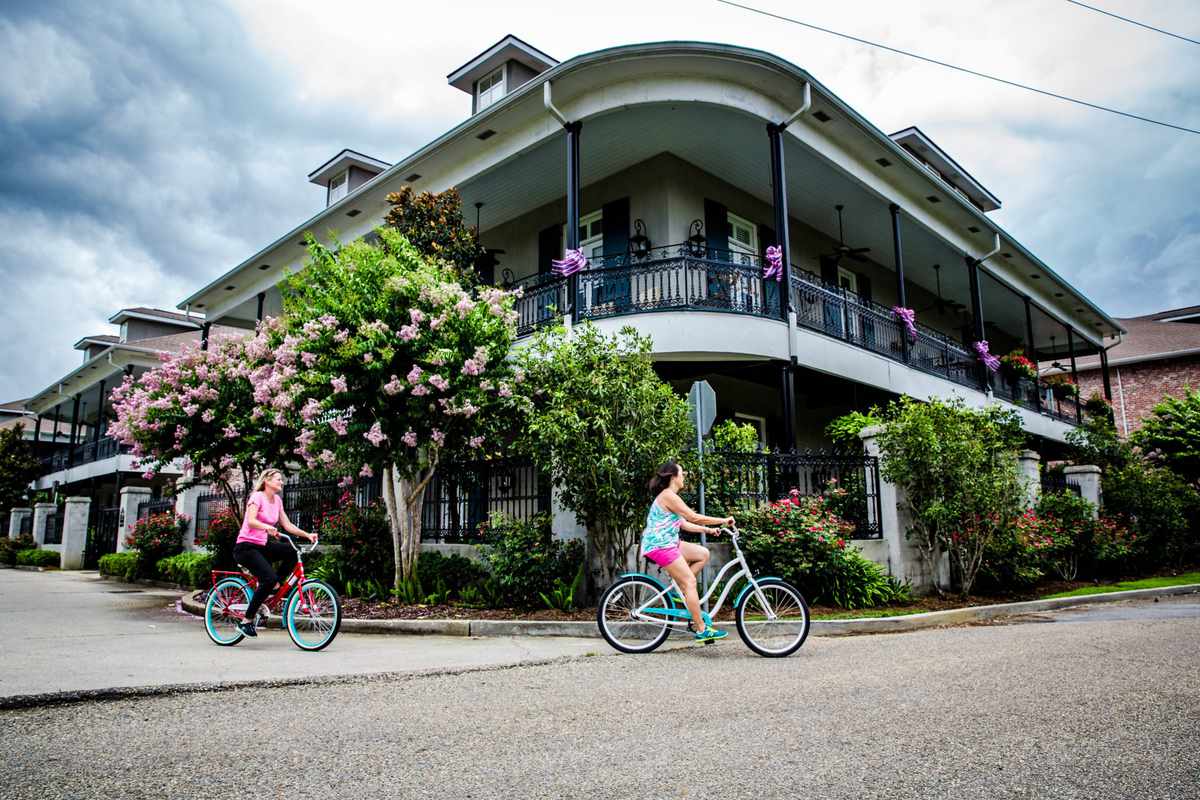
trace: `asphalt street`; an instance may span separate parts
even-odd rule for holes
[[[233,689],[0,712],[0,798],[203,798],[223,796],[358,798],[676,798],[1200,798],[1200,597],[1190,596],[1039,614],[1012,622],[890,635],[811,639],[795,656],[777,661],[755,657],[737,639],[639,656],[601,654],[541,665],[494,666],[476,670],[277,688]],[[270,674],[283,650],[262,648],[253,657],[262,674]]]

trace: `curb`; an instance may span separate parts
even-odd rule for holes
[[[837,620],[813,620],[810,633],[814,636],[845,636],[903,632],[976,623],[1077,606],[1196,593],[1200,591],[1200,584],[1187,584],[1177,586],[979,606],[890,617]],[[494,636],[556,636],[586,638],[601,638],[596,623],[592,621],[476,620],[444,619],[396,620],[342,619],[340,631],[353,633],[487,637]],[[180,598],[180,608],[196,616],[204,616],[204,606],[193,600],[189,592]],[[732,622],[720,622],[717,627],[730,632],[736,629]]]

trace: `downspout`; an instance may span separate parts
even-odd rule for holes
[[[1120,397],[1120,405],[1122,420],[1122,424],[1124,432],[1124,437],[1128,440],[1129,433],[1129,429],[1124,398],[1123,389],[1119,366],[1115,368],[1117,381],[1118,393]]]
[[[543,84],[543,101],[545,109],[564,127],[568,125],[568,121],[558,108],[553,104],[552,95],[551,83],[548,81]]]
[[[803,87],[803,101],[801,106],[797,109],[784,121],[779,126],[780,133],[810,109],[812,104],[811,84],[806,81]],[[788,335],[788,346],[789,364],[797,365],[795,338],[797,332],[796,315],[794,311],[789,310],[787,315]],[[790,297],[790,286],[786,286],[785,292],[781,292],[781,297]],[[790,283],[790,268],[787,277]],[[784,224],[791,224],[786,219]],[[786,255],[790,259],[790,252]]]
[[[811,96],[811,87],[810,83],[806,81],[803,88],[803,103],[795,112],[779,125],[780,129],[784,129],[794,122],[805,112],[810,108],[812,103]],[[549,93],[548,88],[548,84],[546,84],[547,88],[547,97]]]
[[[981,264],[998,253],[1001,249],[1000,237],[998,233],[994,233],[994,246],[992,250],[977,259],[977,263]]]

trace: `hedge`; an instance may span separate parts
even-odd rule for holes
[[[60,554],[55,551],[40,549],[26,549],[18,552],[16,558],[17,565],[25,566],[48,567],[54,567],[56,568],[60,566]]]

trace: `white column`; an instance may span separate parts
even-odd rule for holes
[[[1041,485],[1040,471],[1039,467],[1041,458],[1037,452],[1030,450],[1025,450],[1018,455],[1018,467],[1019,477],[1023,484],[1025,491],[1025,508],[1034,508],[1040,499]]]
[[[142,502],[150,500],[152,493],[151,489],[147,487],[128,486],[121,488],[119,503],[120,513],[118,522],[117,539],[117,552],[123,552],[128,549],[125,542],[137,521],[138,505]]]
[[[1067,466],[1064,470],[1064,474],[1068,482],[1079,486],[1082,498],[1093,504],[1093,518],[1097,518],[1101,497],[1101,469],[1094,465]]]
[[[903,488],[884,479],[881,472],[879,479],[880,521],[883,537],[883,548],[873,542],[854,542],[864,556],[884,567],[889,574],[910,583],[915,594],[925,594],[934,589],[935,581],[944,588],[949,588],[949,555],[943,552],[938,559],[936,569],[932,570],[923,562],[919,547],[908,540],[907,532],[911,524]],[[882,459],[877,437],[882,430],[881,426],[870,426],[859,433],[868,455]]]
[[[194,479],[190,478],[181,478],[176,481],[176,501],[175,512],[177,518],[185,517],[189,520],[182,537],[185,550],[195,550],[195,544],[197,499],[200,495],[210,491],[208,486],[193,483]]]
[[[24,520],[32,515],[32,509],[28,507],[15,507],[10,510],[10,518],[9,529],[6,533],[10,539],[17,539],[20,534],[21,526]]]
[[[33,513],[33,535],[35,543],[39,547],[44,546],[45,529],[47,516],[55,510],[56,506],[52,503],[35,503]]]
[[[586,527],[578,520],[575,514],[560,503],[560,493],[557,488],[551,488],[551,526],[552,534],[555,539],[566,540],[577,539],[586,541],[587,533]]]
[[[68,497],[64,504],[64,520],[61,556],[61,569],[81,569],[83,565],[87,538],[89,514],[91,499],[87,497]]]

